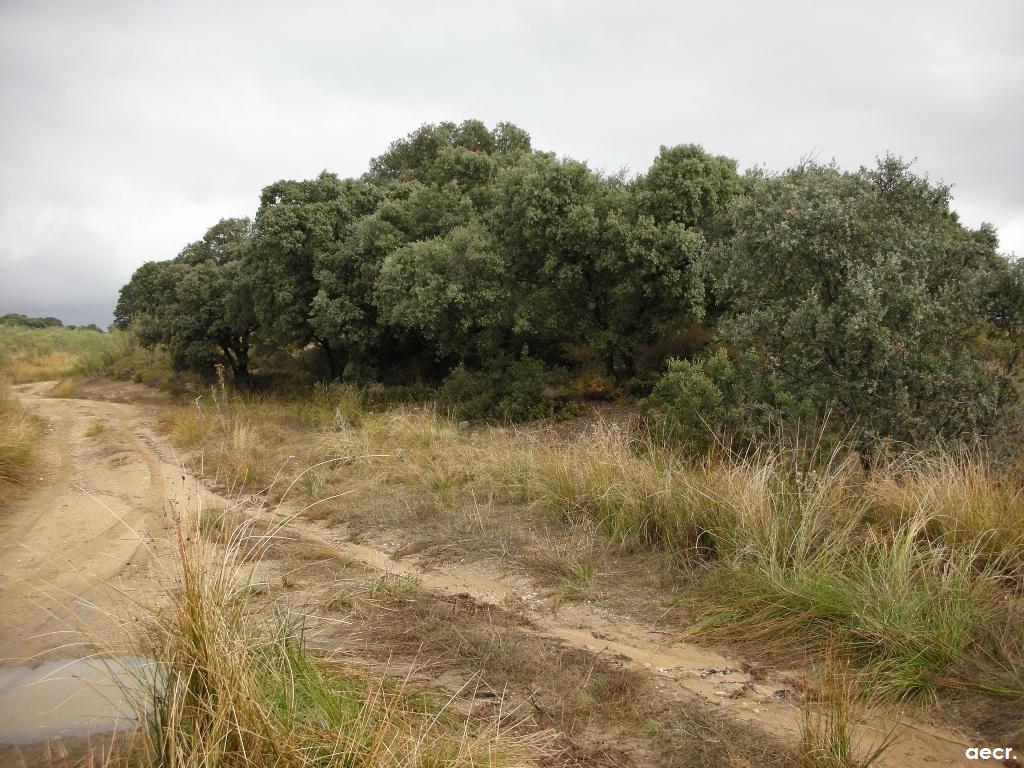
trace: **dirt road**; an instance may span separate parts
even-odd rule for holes
[[[107,611],[130,604],[134,599],[144,604],[156,588],[154,551],[165,547],[170,529],[170,505],[182,486],[181,473],[144,443],[140,436],[149,434],[144,413],[136,405],[47,397],[52,381],[15,387],[24,405],[44,423],[43,457],[34,493],[4,511],[0,521],[0,664],[7,666],[84,654],[94,634],[100,646],[117,641],[116,618]]]
[[[176,516],[196,506],[197,481],[182,470],[169,443],[154,434],[155,411],[136,404],[48,397],[52,382],[15,387],[23,403],[47,425],[37,489],[0,516],[0,667],[83,655],[81,628],[103,649],[124,636],[124,606],[153,606],[171,563],[170,544]],[[744,670],[743,660],[668,638],[636,624],[584,606],[554,610],[541,599],[528,601],[530,618],[538,633],[570,646],[613,655],[624,664],[646,670],[676,694],[719,705],[735,717],[789,740],[796,739],[801,709],[793,699],[778,694],[787,684],[784,675],[754,678]],[[468,594],[480,602],[498,604],[512,595],[536,595],[539,590],[522,579],[491,569],[455,564],[426,569],[411,559],[396,560],[383,548],[352,543],[319,524],[297,520],[297,532],[331,546],[375,569],[417,576],[426,588],[443,594]],[[972,742],[965,734],[904,718],[896,727],[900,741],[880,764],[892,766],[968,766],[963,749]],[[892,713],[879,713],[865,723],[868,732],[881,737],[897,721]]]

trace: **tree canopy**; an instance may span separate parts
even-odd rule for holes
[[[534,149],[529,134],[513,124],[471,121],[425,125],[391,144],[360,179],[324,173],[311,180],[281,180],[263,188],[254,219],[224,219],[173,259],[143,264],[120,293],[115,324],[133,327],[144,344],[167,346],[177,367],[206,373],[223,364],[242,387],[268,352],[315,360],[326,378],[440,386],[492,404],[504,415],[550,413],[529,399],[648,393],[649,412],[696,440],[700,427],[752,436],[768,420],[830,419],[873,440],[918,442],[991,434],[1018,400],[1017,368],[1024,344],[1024,270],[1000,253],[993,228],[965,228],[950,207],[950,191],[891,156],[857,172],[808,162],[783,173],[738,172],[736,162],[692,144],[662,146],[649,169],[633,177],[600,175],[584,163]]]

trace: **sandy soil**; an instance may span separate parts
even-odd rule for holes
[[[196,480],[183,471],[169,443],[154,434],[155,407],[118,402],[47,398],[50,382],[15,387],[24,404],[47,424],[39,482],[33,493],[0,514],[0,664],[7,665],[80,655],[80,635],[68,631],[79,628],[98,639],[97,645],[116,644],[122,635],[124,606],[153,606],[165,577],[174,522],[183,511],[195,507]],[[532,582],[477,563],[428,567],[411,558],[397,559],[383,547],[349,541],[342,531],[296,519],[296,533],[330,547],[379,571],[416,576],[427,589],[447,595],[468,594],[478,601],[498,605],[516,598],[523,603],[534,632],[567,645],[602,653],[654,675],[671,695],[709,702],[741,721],[756,722],[760,728],[792,741],[797,734],[801,711],[790,677],[785,672],[751,673],[742,660],[683,642],[588,605],[553,606]],[[899,741],[879,764],[887,766],[961,766],[982,763],[964,760],[964,748],[976,742],[966,734],[881,711],[864,723],[869,739],[896,730]]]
[[[132,405],[46,397],[53,383],[43,382],[14,387],[25,406],[45,423],[42,459],[34,492],[0,514],[0,603],[4,608],[0,629],[0,663],[7,665],[80,655],[94,634],[101,644],[115,641],[114,618],[107,613],[114,603],[143,602],[155,592],[154,557],[171,530],[167,501],[181,473],[161,460],[137,435],[145,432],[143,413]]]

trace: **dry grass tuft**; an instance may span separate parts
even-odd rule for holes
[[[75,382],[70,377],[59,381],[47,391],[47,396],[54,398],[61,398],[65,399],[77,397]]]
[[[203,536],[179,534],[178,553],[181,569],[178,587],[169,594],[171,608],[158,616],[152,635],[154,646],[143,649],[156,661],[156,672],[136,702],[148,727],[144,730],[140,764],[156,766],[314,766],[357,765],[372,768],[439,766],[529,766],[538,764],[547,735],[517,736],[506,721],[499,730],[497,719],[458,716],[443,704],[394,684],[318,660],[304,650],[302,623],[279,614],[269,618],[252,610],[248,598],[255,594],[244,561],[272,544],[279,527],[257,534],[244,522],[227,535],[224,548],[213,550]],[[208,519],[225,520],[222,513]]]
[[[893,743],[893,733],[888,734],[876,743],[866,743],[859,723],[867,707],[864,694],[864,683],[847,665],[828,655],[816,699],[805,703],[801,723],[800,740],[796,749],[797,767],[802,768],[869,768],[877,763]]]
[[[558,541],[536,540],[519,559],[533,573],[554,578],[559,584],[555,593],[563,599],[573,601],[583,600],[591,596],[600,552],[596,551],[595,537],[589,530],[574,530],[569,536]]]
[[[996,471],[993,463],[977,452],[959,450],[932,456],[916,456],[896,462],[873,474],[868,483],[872,514],[878,522],[896,526],[905,525],[908,520],[924,518],[926,522],[922,535],[936,544],[976,557],[975,565],[981,570],[994,570],[1024,585],[1024,562],[1019,555],[1024,548],[1024,486],[1009,474]]]
[[[6,383],[0,380],[0,503],[5,503],[15,485],[23,482],[32,466],[36,447],[40,436],[39,423],[22,408],[12,395]]]
[[[193,406],[180,408],[169,413],[164,422],[173,438],[182,445],[199,451],[199,469],[205,475],[210,476],[231,495],[257,490],[264,490],[274,485],[290,458],[273,447],[273,439],[257,415],[253,415],[249,403],[222,387],[211,387],[208,392],[196,398]]]

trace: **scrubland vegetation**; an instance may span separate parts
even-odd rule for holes
[[[303,617],[255,614],[246,598],[252,576],[245,563],[272,543],[266,534],[241,525],[228,536],[225,548],[214,550],[197,531],[182,531],[178,543],[181,588],[172,591],[170,608],[160,613],[152,633],[156,648],[143,639],[138,650],[155,660],[153,679],[146,679],[136,703],[145,727],[128,760],[133,765],[174,766],[216,765],[361,766],[368,768],[490,766],[524,767],[539,764],[549,737],[545,733],[514,734],[514,723],[482,716],[468,717],[449,710],[447,701],[310,655],[303,646]]]
[[[675,595],[673,631],[705,643],[721,643],[778,663],[824,663],[855,671],[857,696],[894,702],[1022,696],[1024,667],[1021,546],[1024,540],[1019,463],[1020,384],[1016,370],[1024,326],[1020,264],[1000,253],[993,227],[965,228],[950,207],[950,190],[890,156],[856,172],[808,162],[781,173],[737,171],[735,161],[691,145],[663,147],[649,169],[633,178],[602,176],[578,162],[534,149],[521,128],[468,122],[425,126],[395,143],[359,178],[275,182],[264,189],[254,218],[223,220],[170,261],[145,264],[122,290],[115,322],[136,332],[143,346],[168,350],[174,367],[264,393],[230,398],[223,383],[171,418],[168,427],[181,444],[197,449],[204,472],[234,492],[259,493],[292,476],[311,516],[357,528],[376,523],[445,539],[466,558],[474,548],[510,557],[529,573],[553,578],[565,600],[597,599],[601,556],[664,557],[657,593]],[[807,723],[804,765],[850,765],[851,686],[839,680],[834,719]],[[385,392],[402,392],[413,403],[381,404]]]
[[[134,333],[116,329],[109,333],[88,329],[54,325],[42,326],[22,325],[0,322],[0,374],[13,383],[72,378],[76,376],[92,378],[104,376],[117,379],[132,380],[169,391],[182,391],[189,381],[188,377],[172,370],[166,350],[143,347]]]
[[[671,554],[676,578],[701,598],[688,632],[695,637],[741,645],[781,660],[823,658],[827,648],[869,671],[873,691],[895,701],[956,687],[1024,696],[1024,609],[1020,552],[1024,542],[1024,502],[1015,484],[977,451],[880,457],[866,467],[851,447],[821,456],[811,446],[782,444],[741,455],[721,452],[695,457],[630,424],[584,426],[579,433],[500,427],[467,429],[423,406],[373,411],[358,407],[358,391],[341,388],[298,402],[264,398],[220,401],[204,410],[184,407],[168,424],[180,443],[201,450],[205,471],[236,492],[262,490],[305,469],[291,491],[313,504],[308,515],[349,521],[376,498],[401,511],[433,504],[453,511],[478,507],[482,498],[516,521],[517,510],[541,509],[570,528],[593,529],[604,539],[636,551],[655,550]],[[571,562],[575,552],[554,550],[570,580],[585,587],[593,561]]]
[[[104,334],[93,330],[71,329],[60,326],[51,326],[43,328],[21,326],[8,323],[0,323],[0,370],[11,382],[18,383],[66,377],[76,373],[83,358],[94,358],[101,355],[111,347],[111,338]]]
[[[891,156],[855,172],[808,162],[783,173],[737,172],[735,162],[692,145],[663,147],[649,170],[634,178],[601,176],[581,163],[532,149],[528,134],[513,125],[428,125],[393,144],[360,178],[277,182],[263,189],[255,219],[224,219],[170,261],[146,263],[120,292],[114,333],[2,327],[4,366],[17,381],[69,373],[127,378],[188,394],[165,412],[164,427],[198,471],[231,497],[301,500],[304,517],[360,535],[374,527],[405,535],[411,552],[436,546],[440,557],[495,558],[547,584],[562,602],[603,602],[667,632],[774,664],[824,670],[799,743],[760,754],[763,764],[855,767],[872,761],[854,748],[857,712],[868,705],[966,705],[993,714],[991,732],[1021,725],[1004,714],[1024,701],[1024,520],[1018,360],[1024,338],[1024,270],[1000,251],[992,227],[966,228],[950,208],[950,191]],[[339,677],[303,650],[301,627],[247,615],[232,580],[186,548],[184,587],[159,635],[169,674],[148,749],[158,761],[312,765],[346,757],[350,765],[530,765],[528,742],[505,741],[478,723],[457,738],[459,725],[400,692],[345,672]],[[348,618],[394,624],[429,652],[453,643],[511,685],[538,686],[522,672],[532,645],[495,632],[439,637],[437,608],[408,608],[416,584],[381,581],[370,601],[395,608]],[[603,680],[654,744],[666,718],[634,704],[651,690],[593,671],[593,663],[552,725],[569,730],[596,710],[592,683]],[[230,549],[241,518],[207,520],[204,537]],[[343,594],[328,603],[339,611],[353,601]]]
[[[254,219],[224,219],[171,260],[144,264],[122,290],[115,314],[117,326],[134,328],[143,345],[166,348],[175,367],[209,377],[220,364],[240,388],[279,384],[282,369],[304,368],[308,378],[431,388],[460,419],[522,421],[574,410],[580,398],[638,398],[677,440],[703,450],[715,434],[742,446],[754,444],[779,426],[827,429],[833,439],[853,435],[862,450],[884,440],[922,446],[960,440],[1013,442],[1020,415],[1016,369],[1024,320],[1024,283],[1018,263],[999,253],[997,232],[988,224],[971,230],[952,212],[950,186],[932,181],[893,156],[856,171],[806,162],[783,173],[737,172],[736,162],[693,145],[663,146],[649,169],[633,178],[600,175],[579,162],[534,149],[526,131],[506,123],[489,130],[476,120],[425,126],[392,144],[360,178],[341,179],[327,172],[309,181],[278,181],[263,189]]]

